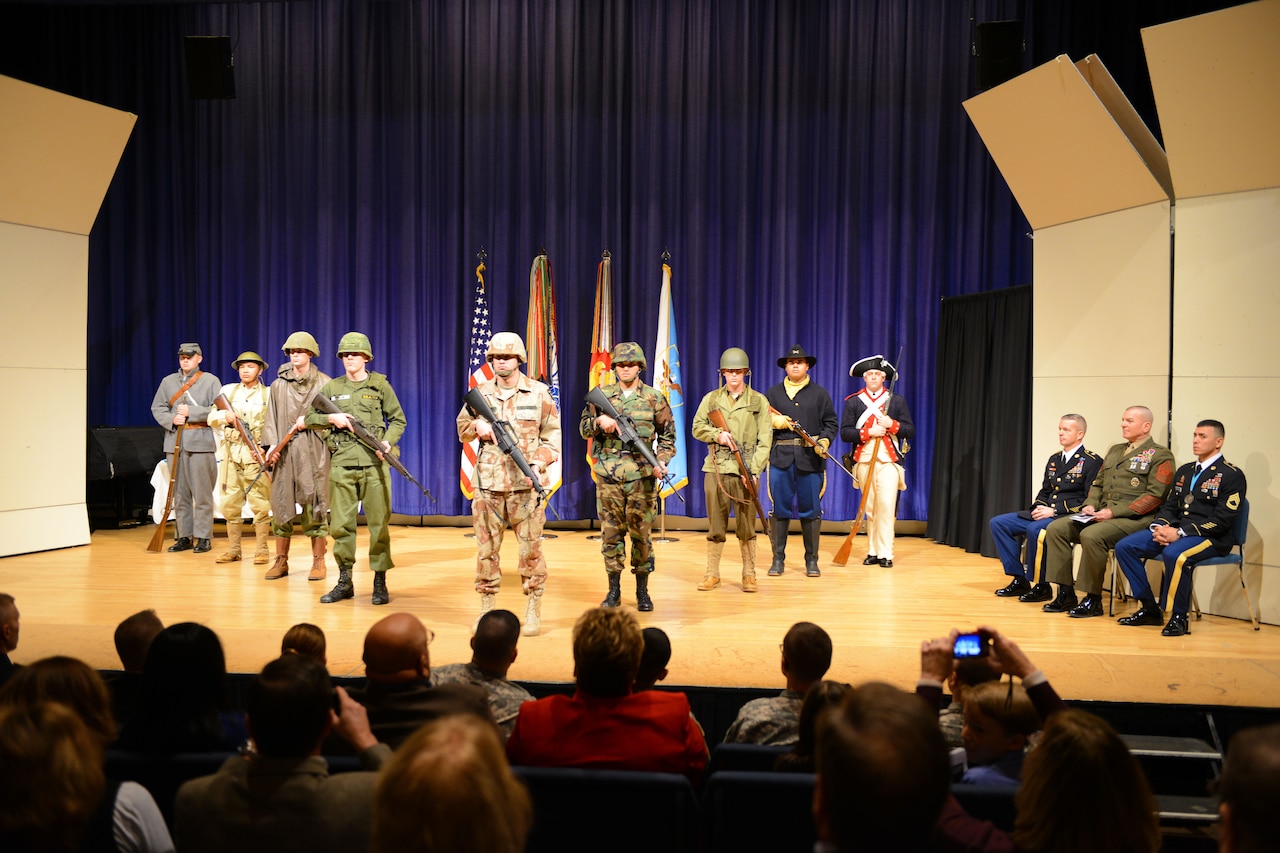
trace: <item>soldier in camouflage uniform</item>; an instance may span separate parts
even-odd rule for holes
[[[506,610],[491,610],[478,620],[475,635],[470,642],[474,652],[471,661],[465,664],[450,664],[431,668],[430,682],[433,687],[443,684],[458,683],[475,685],[486,691],[492,715],[506,740],[514,728],[520,707],[524,702],[533,701],[535,697],[522,687],[508,679],[508,672],[517,655],[517,644],[521,628],[519,621],[514,614]]]
[[[366,369],[373,357],[368,337],[361,333],[349,332],[340,339],[338,355],[344,363],[345,375],[327,382],[320,391],[341,409],[341,413],[327,414],[313,410],[305,417],[308,428],[331,428],[327,441],[331,454],[330,481],[330,502],[335,556],[341,576],[333,589],[319,600],[326,604],[354,597],[352,574],[355,558],[358,509],[362,503],[370,538],[368,554],[374,577],[372,604],[381,606],[390,602],[384,574],[393,567],[388,527],[391,499],[389,469],[382,454],[391,452],[407,427],[402,406],[386,376]],[[375,454],[350,432],[352,419],[359,419],[383,444],[383,452]]]
[[[707,458],[702,466],[709,524],[706,574],[697,589],[706,591],[720,586],[719,566],[726,539],[728,515],[732,505],[736,516],[736,530],[742,558],[742,588],[745,593],[754,593],[758,589],[755,571],[755,510],[731,447],[738,447],[753,479],[757,478],[769,459],[772,434],[772,421],[767,398],[744,383],[750,372],[748,355],[741,348],[731,347],[723,352],[720,361],[720,372],[724,378],[724,385],[704,397],[692,421],[692,437],[708,445]],[[724,414],[729,431],[722,431],[710,421],[711,408],[717,408]]]
[[[654,567],[651,536],[652,524],[656,516],[659,484],[666,473],[665,465],[676,453],[673,415],[667,397],[638,378],[647,365],[644,354],[638,342],[617,343],[610,357],[618,381],[600,389],[618,413],[631,419],[641,440],[652,444],[656,438],[656,456],[660,464],[656,469],[619,437],[617,421],[587,405],[581,414],[579,431],[584,439],[593,439],[593,471],[597,484],[597,505],[602,528],[601,547],[610,588],[601,606],[616,607],[621,603],[620,581],[628,534],[631,540],[631,567],[636,579],[637,610],[653,611],[653,604],[648,592],[648,578]]]
[[[222,429],[222,502],[220,508],[225,520],[229,543],[228,550],[217,558],[218,564],[241,560],[242,514],[250,482],[254,484],[247,498],[253,513],[256,544],[254,565],[264,565],[270,561],[269,539],[270,531],[270,482],[266,476],[259,477],[261,470],[251,447],[247,446],[236,424],[239,419],[252,440],[259,445],[263,444],[262,434],[268,395],[266,387],[258,380],[266,362],[256,352],[245,351],[233,363],[233,369],[239,373],[240,382],[222,386],[221,392],[231,404],[231,411],[211,410],[208,419],[209,427]]]
[[[1122,434],[1126,441],[1112,446],[1106,455],[1081,512],[1095,520],[1084,524],[1067,515],[1046,527],[1044,564],[1050,581],[1059,584],[1058,597],[1041,608],[1048,613],[1066,612],[1073,618],[1088,618],[1102,615],[1101,586],[1109,552],[1124,536],[1148,526],[1170,490],[1175,469],[1173,453],[1150,438],[1153,420],[1151,409],[1138,406],[1126,409],[1122,417]],[[1077,602],[1072,575],[1073,547],[1077,542],[1083,546],[1077,581],[1086,593],[1085,599]]]
[[[320,354],[318,343],[310,333],[298,331],[289,336],[281,348],[290,359],[278,369],[276,380],[271,384],[263,435],[263,443],[270,448],[267,459],[273,475],[271,489],[272,531],[276,539],[276,560],[265,576],[268,581],[288,576],[288,561],[295,517],[299,519],[303,533],[311,540],[312,564],[308,581],[322,581],[327,575],[325,560],[329,531],[328,506],[330,455],[325,443],[327,428],[307,428],[305,418],[311,412],[313,399],[331,378],[312,363]],[[284,447],[280,446],[292,429],[301,423],[302,427]]]
[[[799,713],[806,693],[812,685],[822,680],[830,666],[832,655],[832,641],[825,630],[812,622],[799,622],[789,629],[782,643],[781,670],[786,679],[786,689],[777,696],[752,700],[743,705],[737,717],[726,732],[724,743],[750,743],[762,745],[794,745],[799,737]]]
[[[459,438],[463,445],[479,438],[481,445],[475,468],[476,497],[473,501],[473,521],[478,549],[475,588],[481,596],[481,615],[491,610],[502,581],[499,553],[505,530],[510,523],[519,545],[519,569],[527,602],[523,634],[534,637],[540,630],[540,599],[544,591],[547,571],[540,543],[546,512],[529,480],[494,441],[495,426],[476,416],[464,405],[455,420]],[[476,386],[494,412],[510,426],[519,448],[544,485],[548,485],[547,468],[560,458],[561,438],[560,420],[548,386],[525,376],[518,367],[528,360],[523,340],[513,332],[500,332],[492,336],[486,355],[493,368],[496,379]]]

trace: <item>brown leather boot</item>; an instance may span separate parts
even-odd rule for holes
[[[226,519],[226,529],[228,540],[228,550],[216,559],[216,563],[228,563],[242,560],[241,548],[242,530],[242,523],[240,519]]]
[[[289,570],[288,561],[288,555],[290,548],[291,539],[282,537],[277,537],[277,555],[274,563],[264,576],[265,579],[270,580],[278,579],[287,576]]]
[[[312,553],[313,560],[310,572],[308,576],[308,581],[318,581],[326,579],[327,571],[325,559],[327,544],[327,537],[318,536],[311,539]]]

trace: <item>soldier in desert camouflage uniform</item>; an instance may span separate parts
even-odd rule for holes
[[[228,550],[217,558],[218,564],[241,560],[242,512],[247,499],[253,513],[256,545],[254,565],[264,565],[270,561],[269,541],[270,531],[270,481],[266,476],[259,477],[261,470],[251,447],[246,444],[235,424],[236,420],[240,420],[251,439],[260,445],[265,444],[262,435],[268,395],[266,387],[258,379],[267,365],[257,352],[245,351],[233,363],[233,369],[239,373],[240,381],[222,386],[221,394],[227,398],[233,409],[229,412],[214,408],[208,416],[209,427],[222,430],[222,500],[220,508],[225,520],[229,543]]]
[[[660,464],[656,469],[619,437],[617,421],[588,405],[582,412],[579,429],[583,439],[593,439],[593,471],[597,484],[598,509],[602,527],[601,548],[609,581],[609,591],[601,606],[616,607],[621,602],[620,581],[628,533],[632,542],[631,564],[636,580],[637,610],[653,611],[653,604],[648,592],[648,578],[654,567],[651,536],[652,525],[657,513],[658,485],[666,473],[665,465],[676,455],[674,421],[669,403],[663,394],[642,381],[639,376],[646,366],[645,355],[637,342],[624,342],[614,347],[610,358],[618,381],[600,389],[618,413],[631,419],[641,440],[651,443],[657,439],[656,456]]]
[[[499,553],[506,526],[510,523],[520,547],[518,564],[527,601],[524,634],[532,637],[540,632],[540,599],[544,591],[547,572],[540,541],[546,513],[531,482],[494,442],[494,425],[472,414],[465,405],[457,416],[456,425],[460,441],[465,444],[479,438],[482,442],[475,469],[476,496],[473,502],[473,520],[478,549],[475,588],[481,596],[481,615],[491,610],[502,581]],[[559,459],[561,442],[560,420],[548,386],[525,376],[518,367],[528,360],[523,340],[513,332],[499,332],[492,337],[486,355],[493,368],[496,378],[477,387],[495,414],[510,425],[521,452],[547,486],[546,468]]]

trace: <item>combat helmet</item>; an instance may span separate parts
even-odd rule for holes
[[[647,367],[647,363],[643,350],[637,342],[622,342],[615,345],[611,354],[611,363],[615,366],[620,363],[632,363],[637,364],[643,369]]]
[[[492,335],[486,355],[486,359],[490,360],[497,356],[515,356],[522,365],[528,360],[524,343],[520,336],[513,332],[500,332]]]
[[[720,359],[719,368],[720,372],[727,369],[740,369],[750,374],[750,367],[748,355],[743,349],[736,347],[730,347],[723,352]]]
[[[310,333],[303,331],[296,331],[290,335],[280,349],[287,354],[290,350],[297,349],[307,350],[313,358],[320,358],[320,353],[319,346],[315,339]]]
[[[365,334],[357,332],[348,332],[341,337],[338,347],[339,356],[345,353],[360,353],[369,361],[373,360],[369,339]]]
[[[251,351],[244,351],[232,363],[233,369],[238,371],[243,362],[254,362],[258,364],[263,371],[268,367],[265,361],[258,353]]]

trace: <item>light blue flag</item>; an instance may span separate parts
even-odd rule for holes
[[[658,329],[651,384],[666,397],[672,409],[676,436],[676,455],[668,464],[668,476],[660,491],[660,496],[666,498],[688,485],[688,440],[685,429],[685,398],[681,378],[680,358],[673,307],[670,292],[671,268],[664,262],[662,269],[662,283],[658,321]]]

